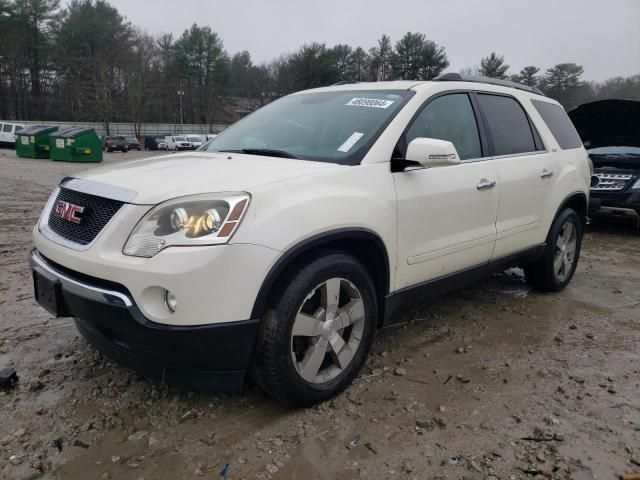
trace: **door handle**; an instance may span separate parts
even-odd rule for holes
[[[553,176],[554,172],[546,169],[543,169],[542,173],[541,173],[540,177],[544,179],[545,178],[549,178]]]
[[[482,179],[476,186],[477,190],[488,190],[493,188],[497,185],[495,181],[491,181],[484,179]]]

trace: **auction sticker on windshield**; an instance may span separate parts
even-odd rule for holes
[[[360,98],[354,98],[347,103],[346,102],[346,106],[353,106],[375,108],[380,108],[385,109],[392,105],[394,101],[380,99]]]
[[[345,153],[346,153],[362,138],[364,134],[359,132],[354,132],[338,149],[338,151]]]

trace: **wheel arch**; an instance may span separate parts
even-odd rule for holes
[[[390,268],[388,252],[382,238],[374,232],[364,228],[344,228],[321,233],[299,242],[285,252],[270,269],[261,286],[252,309],[251,318],[262,318],[267,310],[273,293],[273,289],[283,274],[292,266],[309,254],[320,249],[332,249],[339,250],[352,255],[359,260],[370,273],[375,286],[378,300],[378,325],[382,327],[382,321],[384,317],[385,297],[389,292],[390,278]]]
[[[584,225],[587,221],[588,205],[588,200],[587,195],[583,192],[574,192],[566,197],[560,205],[556,212],[553,221],[564,209],[568,208],[572,208],[577,213]]]

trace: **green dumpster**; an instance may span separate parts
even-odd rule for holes
[[[50,148],[49,135],[58,130],[59,127],[42,125],[38,125],[26,128],[16,133],[16,152],[19,157],[28,158],[50,158]]]
[[[57,161],[97,163],[103,160],[102,146],[99,138],[94,129],[81,127],[72,127],[55,132],[49,136],[50,140],[51,156],[52,160]]]

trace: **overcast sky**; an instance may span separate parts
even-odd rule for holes
[[[344,43],[369,49],[384,32],[395,42],[407,31],[420,32],[446,48],[452,71],[479,64],[480,58],[493,51],[504,55],[513,72],[529,64],[544,68],[563,62],[574,62],[585,66],[585,79],[599,81],[614,76],[640,74],[640,0],[321,0],[110,0],[133,23],[142,27],[150,33],[171,32],[179,34],[193,23],[209,26],[220,35],[229,54],[248,49],[256,63],[268,61],[282,53],[294,51],[304,42]]]

